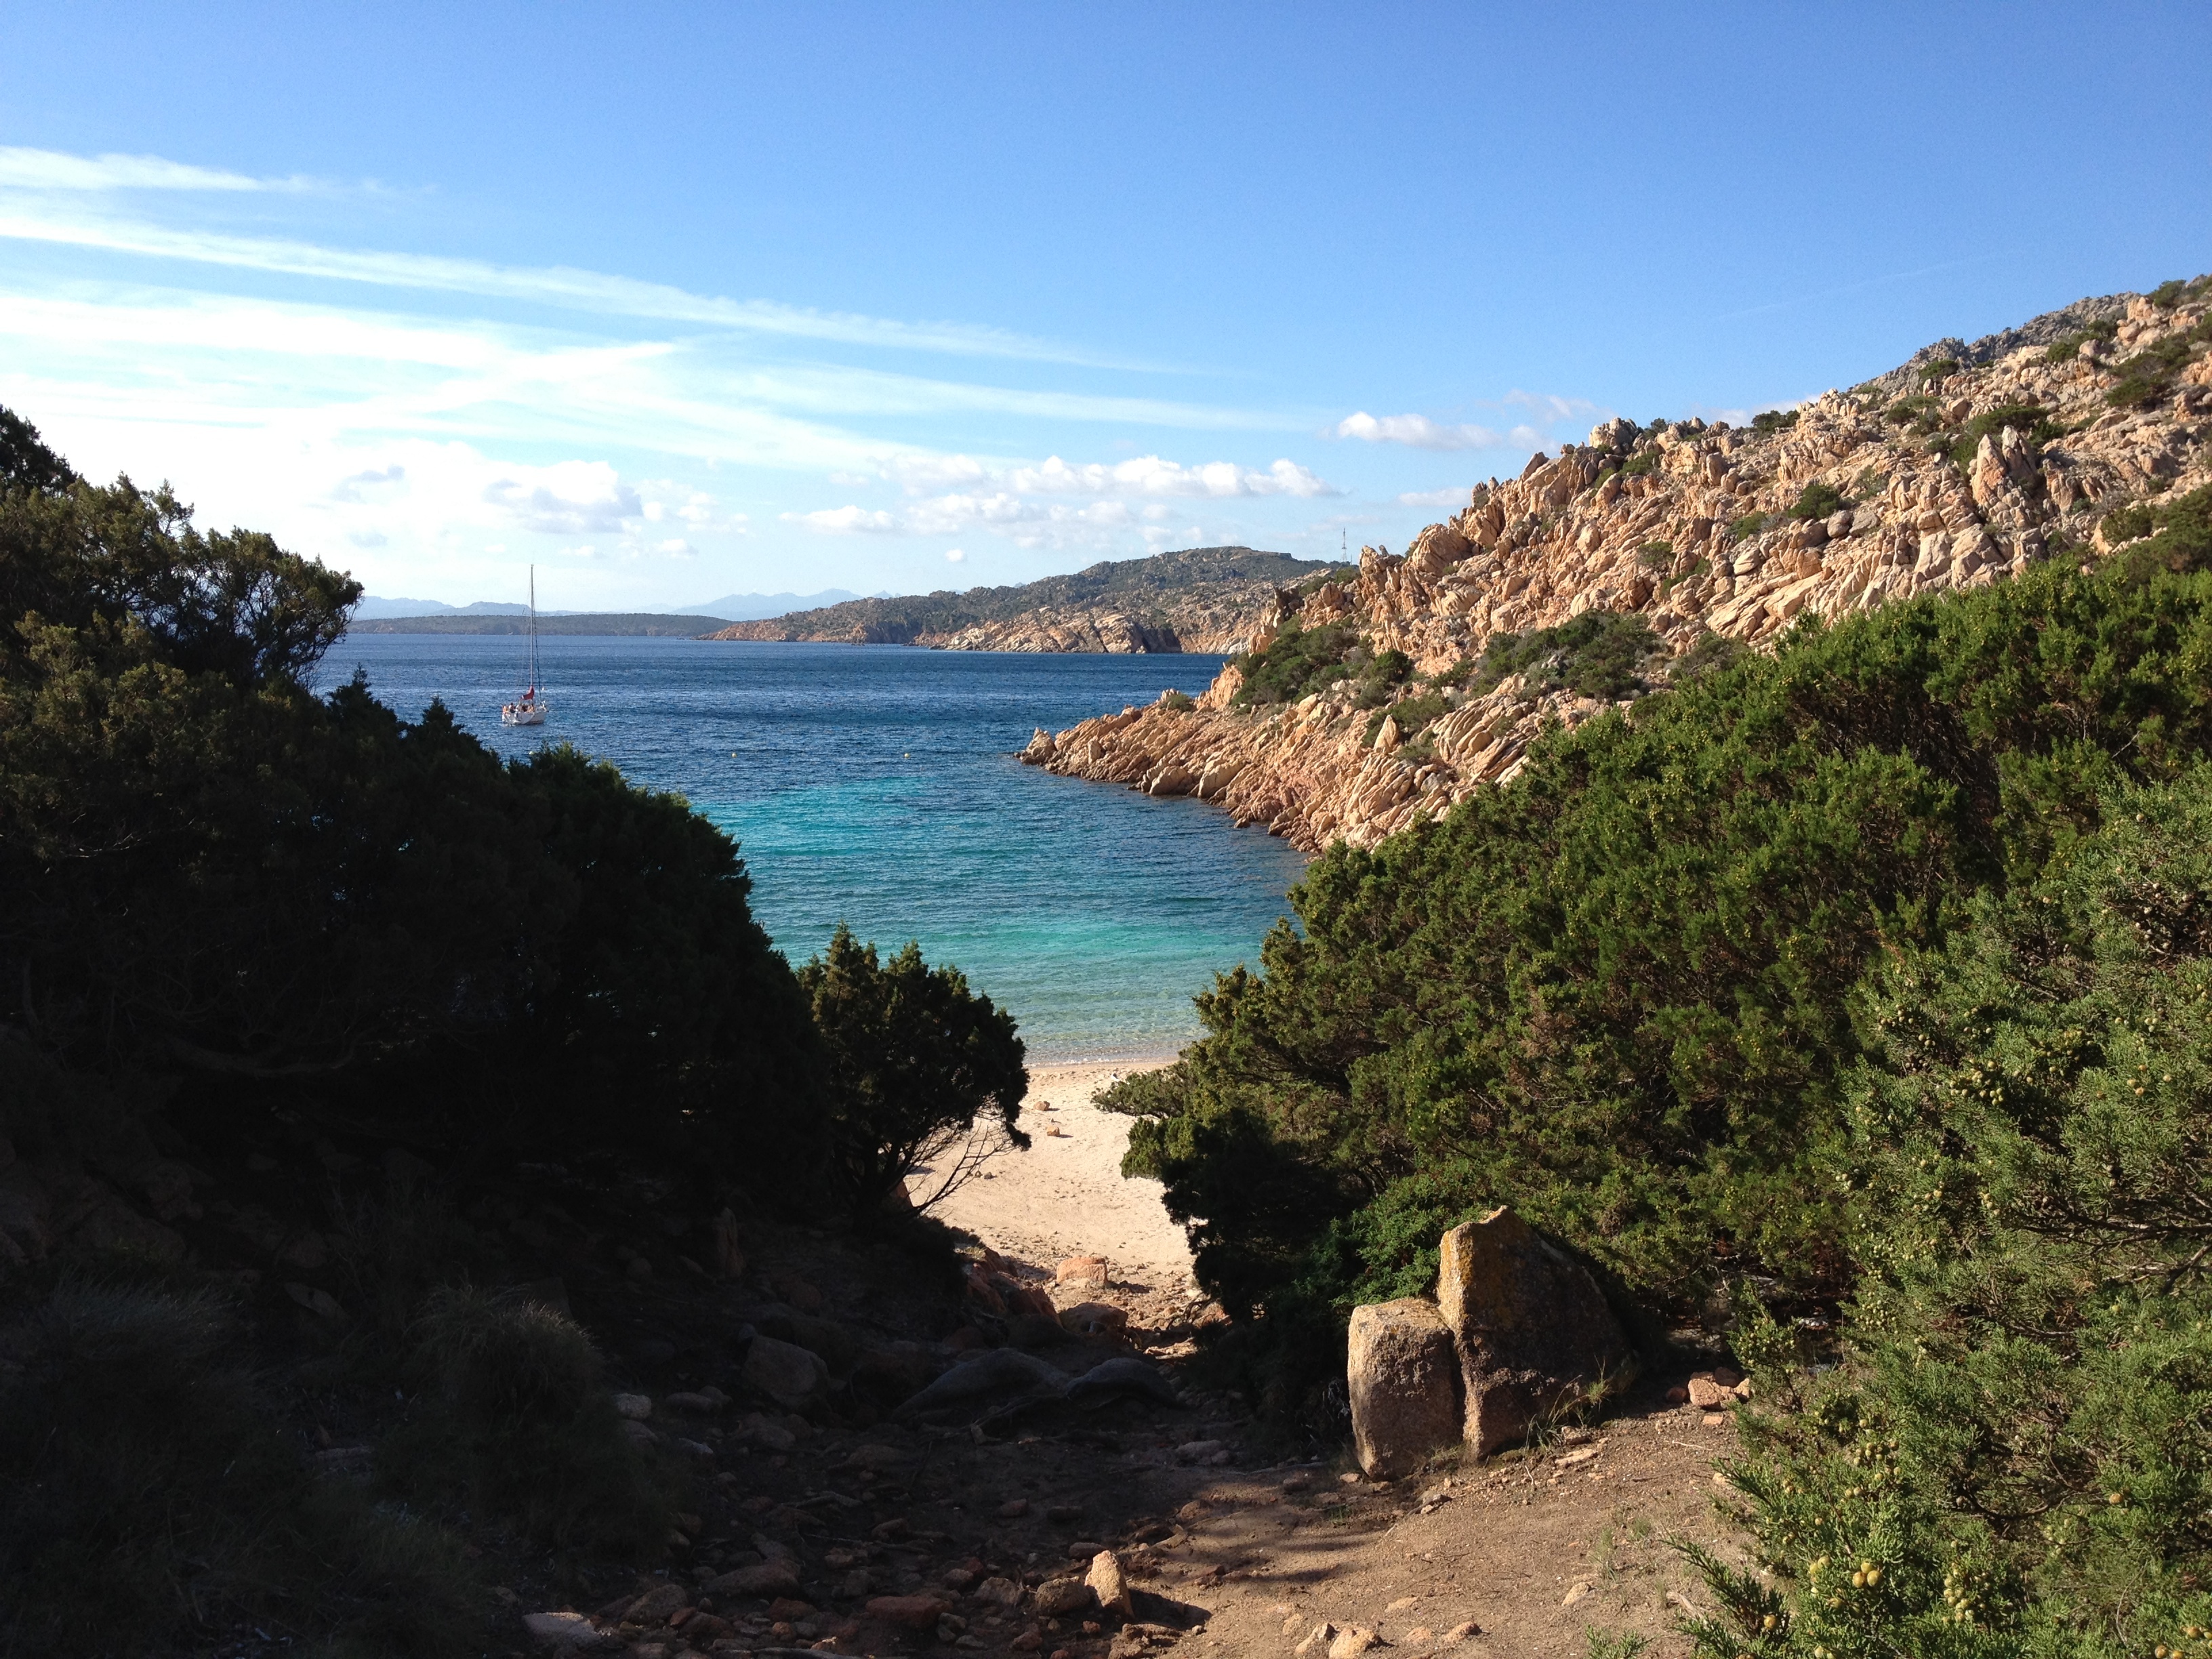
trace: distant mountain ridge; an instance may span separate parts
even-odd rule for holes
[[[1042,652],[1175,653],[1234,651],[1272,614],[1276,591],[1343,566],[1240,546],[1186,549],[1139,559],[1103,562],[1079,571],[1017,586],[902,597],[861,599],[764,620],[740,622],[710,636],[715,639],[919,645],[949,649]]]
[[[540,612],[538,617],[538,632],[549,636],[592,635],[700,637],[728,623],[726,618],[655,613]],[[514,611],[453,611],[443,614],[355,618],[349,630],[354,634],[425,634],[454,635],[520,635],[529,624],[526,611],[517,606]]]

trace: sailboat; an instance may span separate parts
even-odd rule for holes
[[[534,565],[530,568],[529,613],[527,627],[528,687],[518,700],[502,704],[501,711],[501,725],[514,726],[543,726],[550,711],[550,705],[543,700],[539,681],[538,641],[535,611]]]

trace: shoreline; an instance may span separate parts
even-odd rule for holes
[[[1094,1095],[1114,1080],[1173,1063],[1171,1054],[1133,1060],[1047,1062],[1032,1065],[1019,1122],[1033,1141],[1028,1152],[1007,1151],[992,1158],[979,1174],[935,1206],[930,1212],[995,1249],[1048,1270],[1068,1255],[1098,1255],[1107,1256],[1113,1281],[1127,1288],[1180,1295],[1194,1291],[1191,1253],[1182,1229],[1166,1214],[1158,1181],[1122,1177],[1120,1170],[1132,1119],[1094,1106]],[[914,1178],[913,1188],[926,1194],[929,1176]]]

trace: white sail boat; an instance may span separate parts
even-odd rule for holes
[[[543,726],[550,711],[550,705],[544,700],[541,693],[534,592],[534,565],[530,568],[529,613],[527,627],[528,687],[518,700],[502,704],[501,713],[502,725],[514,726]]]

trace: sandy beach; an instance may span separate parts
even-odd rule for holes
[[[1189,1284],[1191,1259],[1182,1232],[1163,1208],[1159,1182],[1120,1176],[1131,1120],[1091,1105],[1092,1095],[1120,1077],[1166,1065],[1171,1057],[1105,1063],[1033,1066],[1020,1122],[1033,1141],[1028,1152],[1007,1151],[988,1164],[983,1172],[937,1206],[934,1212],[1001,1252],[1048,1267],[1072,1255],[1097,1254],[1109,1257],[1114,1279],[1133,1288],[1176,1294]],[[913,1187],[926,1190],[927,1177],[915,1178]]]

